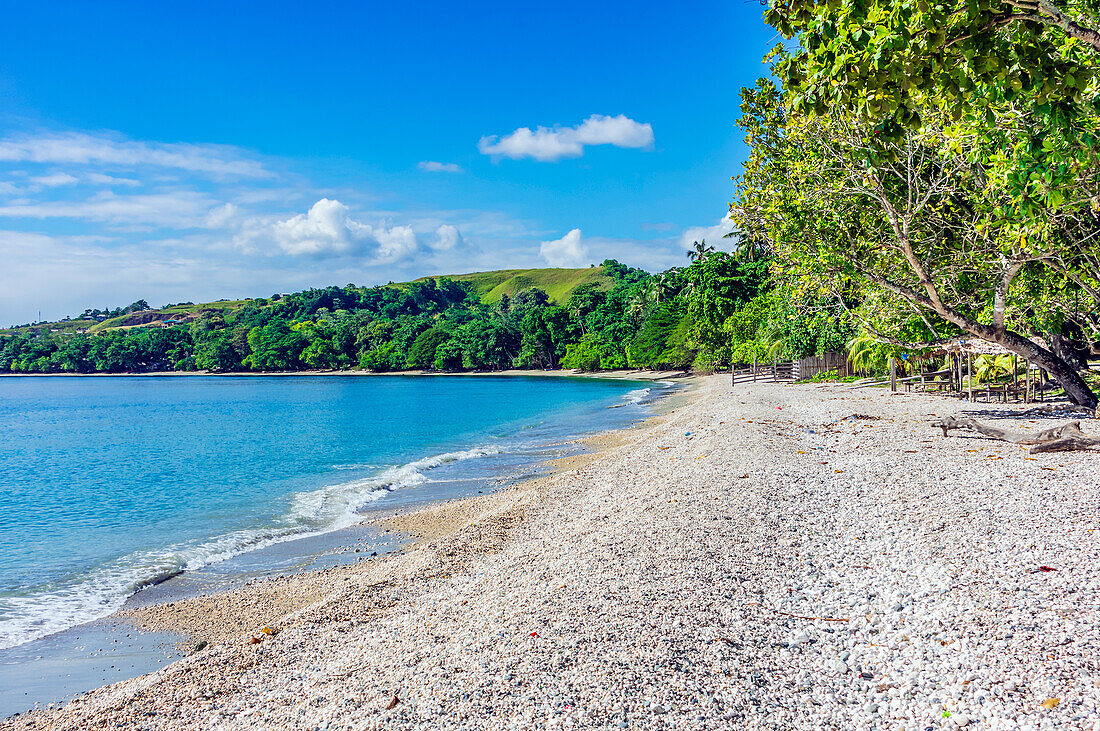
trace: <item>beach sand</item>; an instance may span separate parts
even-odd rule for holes
[[[148,627],[170,628],[210,644],[161,671],[88,693],[63,708],[10,718],[3,728],[323,728],[957,728],[1100,728],[1100,453],[1031,455],[1017,446],[964,434],[945,438],[929,424],[938,415],[963,413],[1013,428],[1045,428],[1066,419],[1018,417],[1019,407],[970,404],[927,395],[848,390],[839,386],[738,385],[717,376],[704,379],[668,411],[640,426],[595,440],[598,452],[565,459],[550,476],[493,493],[385,518],[387,528],[415,536],[411,548],[399,554],[317,572],[256,582],[231,593],[143,608],[133,618]]]

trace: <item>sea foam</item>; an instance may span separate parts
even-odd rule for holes
[[[362,519],[359,511],[390,492],[422,484],[430,480],[425,473],[445,464],[499,454],[504,450],[494,447],[479,447],[466,450],[442,453],[389,468],[374,476],[333,485],[291,496],[289,509],[269,526],[234,531],[209,539],[133,553],[89,570],[77,580],[43,586],[38,591],[22,596],[0,597],[0,649],[16,646],[113,613],[137,591],[187,571],[194,571],[245,553],[283,542],[323,534],[352,526]]]

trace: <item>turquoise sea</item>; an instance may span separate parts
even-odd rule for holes
[[[636,382],[577,378],[352,376],[348,377],[42,377],[0,378],[0,649],[13,647],[114,612],[140,588],[278,543],[346,528],[361,519],[363,511],[464,494],[518,476],[573,436],[628,424],[643,417],[663,386]]]

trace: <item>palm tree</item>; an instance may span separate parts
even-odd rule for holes
[[[645,291],[637,291],[630,299],[627,304],[627,312],[630,316],[633,322],[637,323],[640,318],[644,313],[646,309],[647,299]]]
[[[662,272],[651,277],[648,281],[645,290],[646,299],[653,305],[660,305],[670,294],[674,292],[675,286],[673,279],[668,272]]]
[[[861,372],[870,371],[883,371],[887,369],[891,358],[897,359],[901,352],[899,347],[889,343],[884,343],[868,333],[861,333],[848,342],[848,357],[854,370]]]
[[[1012,356],[1007,354],[1000,355],[981,355],[976,359],[974,373],[977,380],[981,382],[995,382],[1003,376],[1012,374],[1014,365]]]
[[[705,238],[701,241],[693,242],[692,248],[687,253],[688,259],[694,262],[701,261],[716,251],[715,247],[706,245]]]
[[[764,258],[768,255],[768,247],[765,239],[746,234],[738,230],[734,230],[724,234],[723,238],[734,239],[736,247],[734,251],[735,257],[741,261],[754,262]]]

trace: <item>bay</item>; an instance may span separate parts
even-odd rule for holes
[[[139,589],[185,571],[194,571],[276,543],[343,529],[359,521],[362,510],[469,494],[469,483],[487,487],[547,456],[547,448],[585,433],[622,426],[642,418],[660,386],[630,381],[561,377],[263,376],[259,377],[33,377],[0,379],[0,648],[9,648],[111,613]]]

